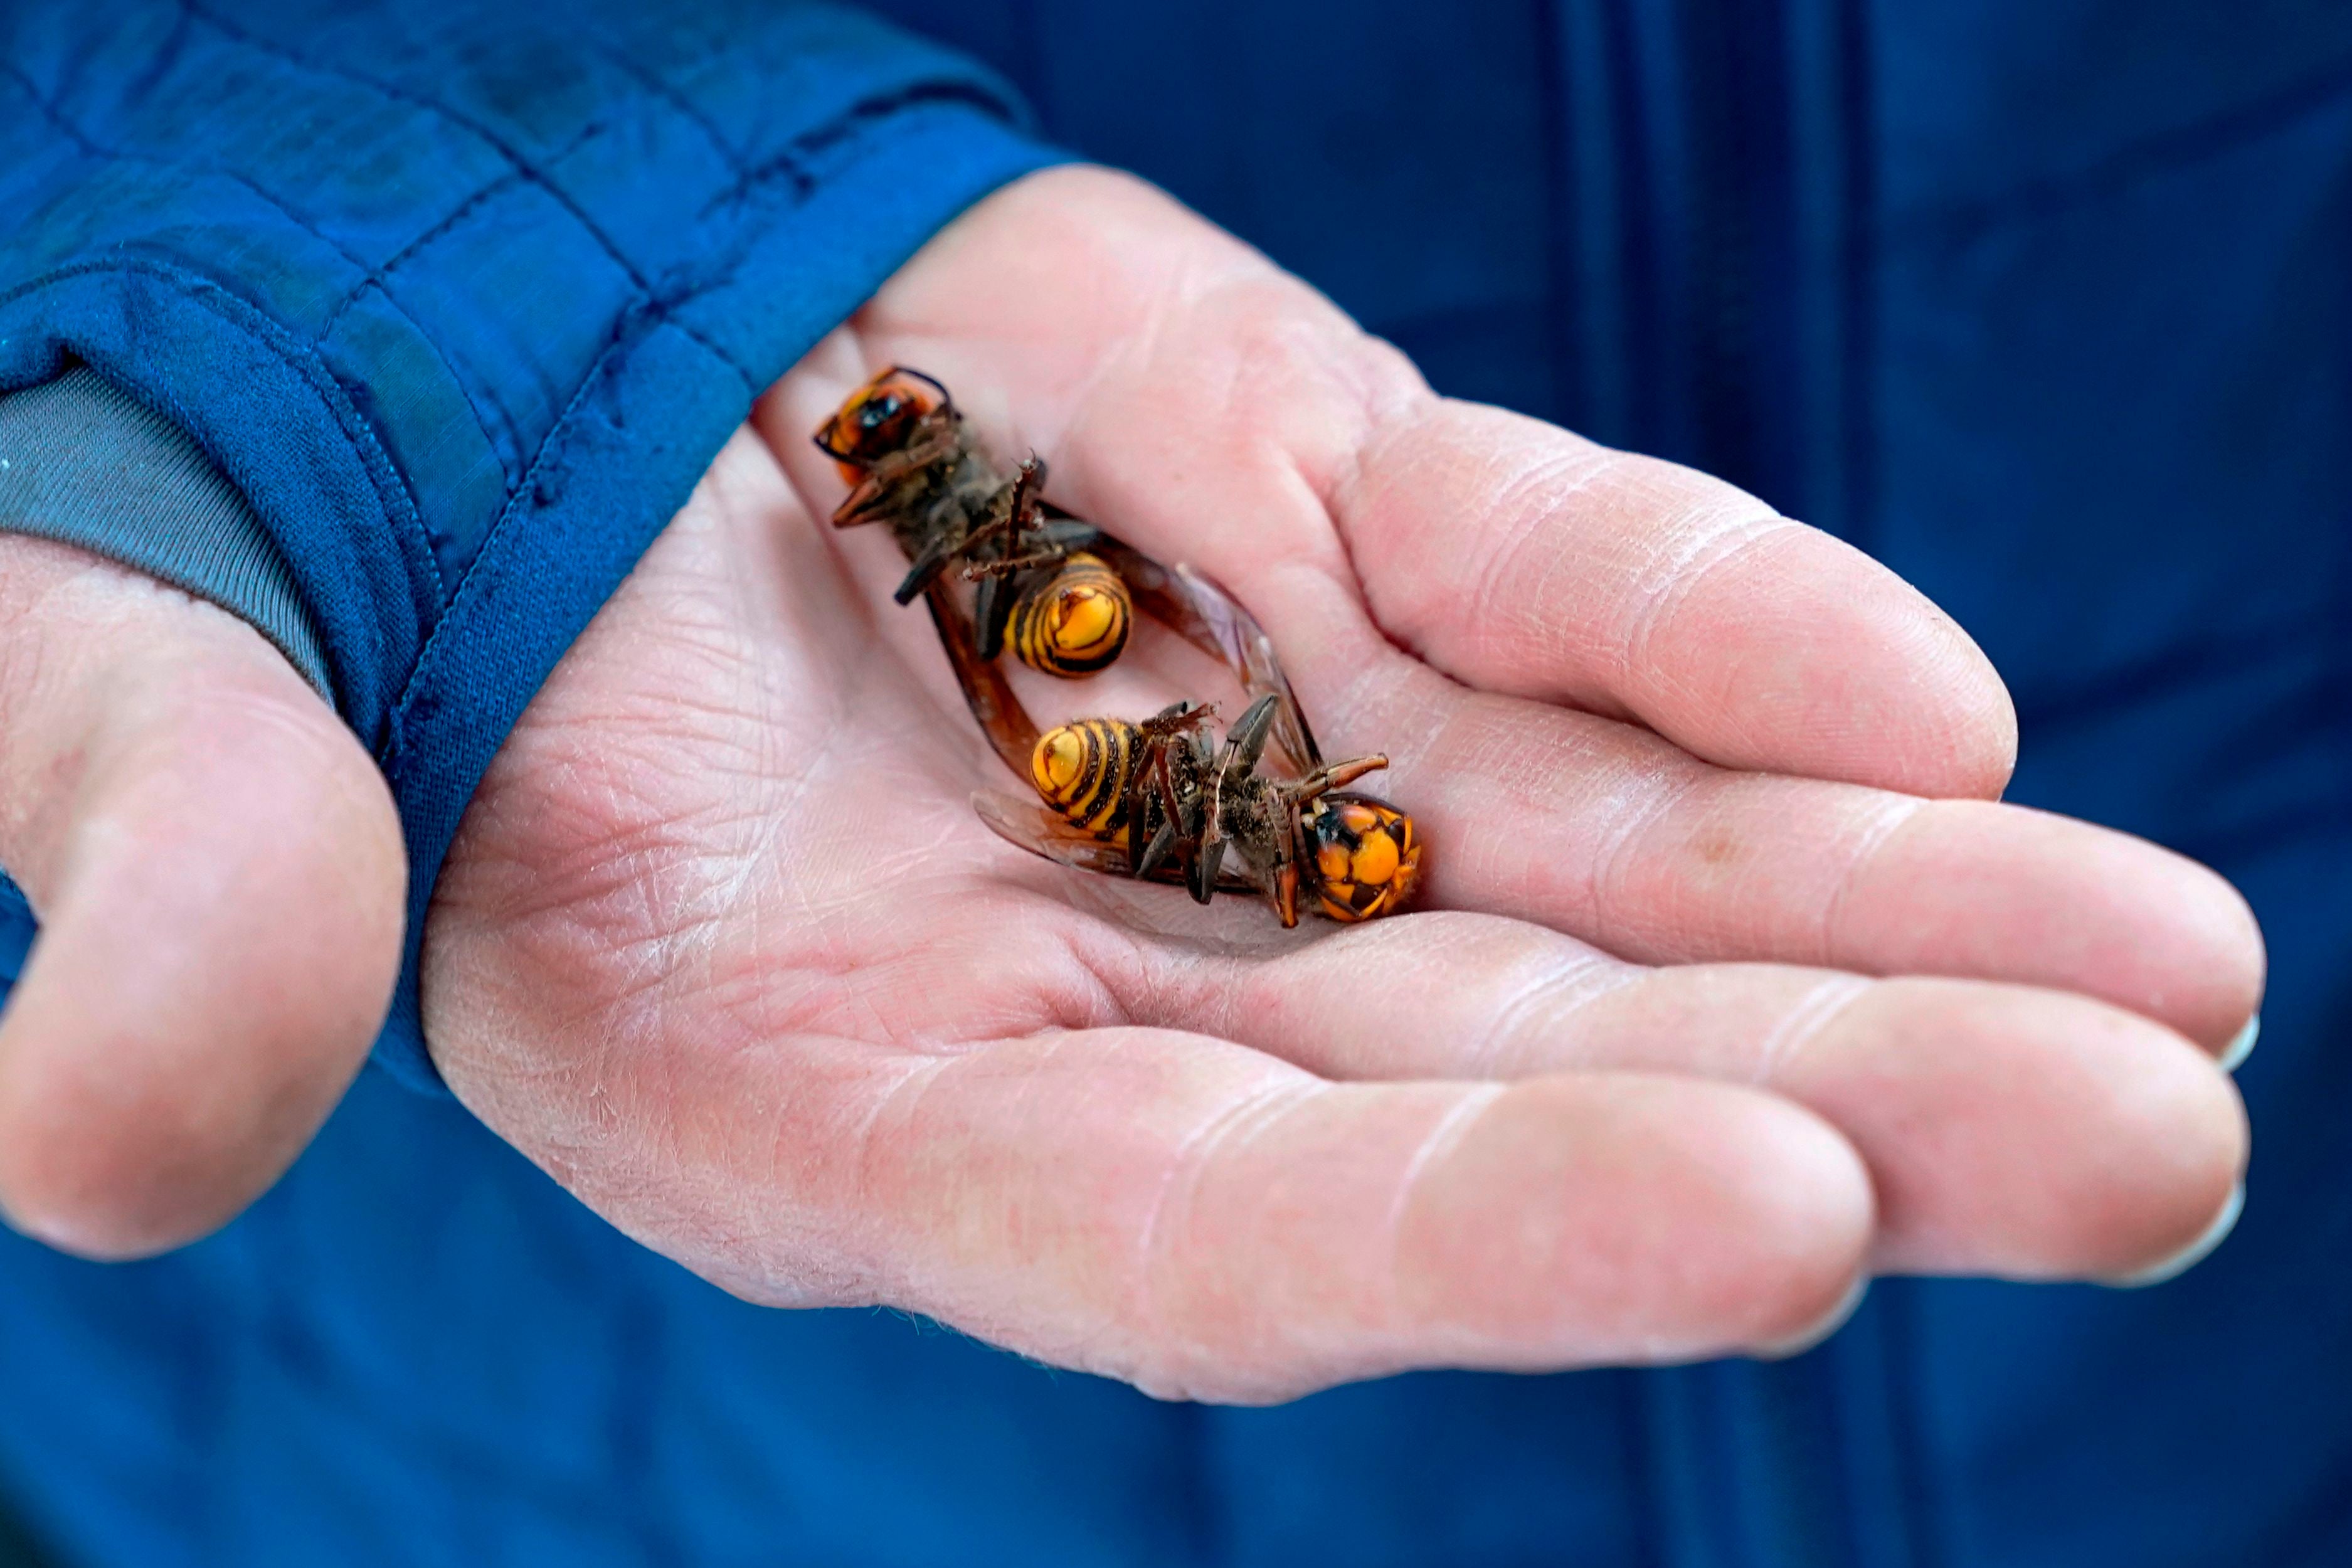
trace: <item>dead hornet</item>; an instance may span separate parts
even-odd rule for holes
[[[1284,697],[1270,692],[1258,697],[1216,746],[1207,731],[1211,710],[1180,701],[1139,724],[1098,718],[1059,726],[1042,734],[1032,755],[1031,779],[1048,809],[992,798],[982,809],[991,826],[1020,846],[1068,864],[1154,879],[1165,868],[1203,904],[1218,890],[1256,889],[1266,897],[1286,928],[1297,925],[1301,902],[1332,919],[1352,922],[1391,912],[1408,898],[1419,869],[1420,847],[1411,817],[1370,796],[1344,792],[1342,786],[1387,764],[1378,754],[1314,768],[1300,778],[1276,779],[1258,770]]]
[[[1006,767],[1031,783],[1045,804],[984,790],[972,796],[976,811],[1000,837],[1044,857],[1081,868],[1183,884],[1203,903],[1218,892],[1263,892],[1287,927],[1296,923],[1300,902],[1337,921],[1359,921],[1396,911],[1409,897],[1421,866],[1421,843],[1411,817],[1385,802],[1339,787],[1387,763],[1378,755],[1327,767],[1270,641],[1250,613],[1205,576],[1181,564],[1171,569],[1106,535],[1097,546],[1141,608],[1231,671],[1255,700],[1219,750],[1206,732],[1214,710],[1181,702],[1139,723],[1094,719],[1041,732],[998,662],[983,655],[979,627],[959,604],[935,588],[924,595],[969,709]],[[1272,778],[1257,771],[1271,747],[1288,776]]]
[[[836,528],[887,521],[911,566],[893,596],[903,606],[939,583],[950,565],[976,584],[972,613],[980,657],[992,660],[1009,640],[1015,657],[1032,668],[1067,679],[1091,674],[1112,664],[1125,646],[1133,613],[1132,596],[1098,549],[1108,542],[1099,531],[1042,501],[1046,466],[1034,455],[1007,474],[971,434],[945,386],[925,374],[894,364],[858,388],[814,434],[815,446],[835,460],[853,489],[831,517]]]

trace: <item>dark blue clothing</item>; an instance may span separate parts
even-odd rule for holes
[[[2015,797],[2137,830],[2218,865],[2250,893],[2273,943],[2265,1042],[2242,1076],[2258,1134],[2245,1219],[2212,1260],[2147,1292],[1884,1281],[1844,1332],[1797,1362],[1538,1378],[1422,1374],[1246,1413],[1158,1405],[1103,1381],[1050,1373],[888,1313],[769,1313],[740,1304],[616,1237],[456,1108],[370,1073],[294,1174],[224,1236],[153,1264],[102,1269],[0,1240],[0,1489],[79,1561],[111,1563],[1578,1564],[1578,1568],[2300,1568],[2352,1562],[2352,1179],[2341,1131],[2352,1017],[2352,737],[2344,720],[2352,642],[2352,12],[2314,0],[1499,1],[1243,7],[946,0],[884,9],[1003,71],[1062,142],[1152,176],[1268,250],[1416,356],[1438,384],[1714,468],[1887,559],[1976,632],[2019,696],[2024,743]],[[106,28],[75,6],[4,19],[0,193],[89,183],[88,143],[120,149],[176,89],[204,99],[287,78],[331,123],[372,92],[404,108],[340,141],[268,135],[232,115],[148,156],[206,166],[140,191],[173,221],[122,255],[204,275],[235,320],[359,322],[310,426],[251,434],[259,363],[180,360],[167,298],[117,306],[113,374],[180,376],[156,403],[195,430],[310,574],[346,713],[383,745],[417,647],[488,538],[592,552],[559,579],[572,616],[622,568],[748,394],[959,203],[1035,156],[987,79],[943,56],[794,7],[762,10],[755,46],[725,43],[688,0],[647,6],[616,56],[587,28],[513,55],[531,24],[442,0],[364,39],[323,4],[236,47],[203,9]],[[744,265],[760,282],[671,328],[657,282],[710,240],[629,210],[699,160],[709,193],[867,94],[917,80],[962,84],[903,132],[918,187],[812,179]],[[446,823],[556,638],[554,619],[463,645],[408,820]],[[617,331],[661,344],[659,369],[569,442],[551,439]],[[568,203],[500,157],[500,141],[541,169],[609,115],[632,127]],[[497,187],[557,248],[517,259],[458,210]],[[457,166],[432,200],[367,172],[421,135]],[[0,385],[46,364],[18,294],[0,313]],[[658,485],[611,471],[650,420],[682,443]],[[320,248],[316,191],[389,204]],[[89,196],[76,208],[99,236],[136,205]],[[11,266],[64,236],[21,231],[0,242]],[[415,531],[379,527],[396,489],[415,501]],[[609,268],[572,206],[616,226]],[[793,64],[809,37],[842,38],[820,72]],[[449,129],[444,97],[495,134]],[[185,82],[154,62],[214,60]]]
[[[424,1052],[415,988],[425,905],[470,791],[542,677],[686,496],[756,395],[970,200],[1048,160],[1004,87],[971,63],[831,6],[574,5],[524,18],[501,6],[116,1],[0,11],[0,209],[26,216],[0,244],[0,391],[51,379],[69,354],[182,425],[248,497],[316,611],[338,709],[383,763],[414,868],[404,970],[377,1060],[419,1088],[438,1084]]]

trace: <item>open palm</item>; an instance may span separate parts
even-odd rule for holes
[[[425,1015],[439,1066],[467,1105],[621,1227],[734,1290],[777,1304],[888,1302],[1024,1352],[1171,1394],[1255,1400],[1410,1365],[1549,1368],[1802,1343],[1874,1269],[2123,1277],[2189,1245],[2226,1205],[2245,1154],[2242,1112],[2212,1055],[2248,1018],[2261,986],[2261,944],[2236,896],[2207,871],[2122,836],[1998,805],[2013,740],[2005,696],[1977,650],[1928,605],[1860,556],[1712,480],[1427,393],[1407,365],[1293,279],[1152,192],[1096,171],[1036,175],[969,214],[783,382],[542,690],[481,788],[443,877],[426,939]],[[1387,751],[1381,792],[1413,811],[1431,848],[1418,910],[1378,923],[1282,932],[1264,907],[1068,871],[1002,845],[970,810],[974,787],[1013,787],[964,713],[924,616],[887,602],[900,563],[882,536],[823,527],[841,487],[805,434],[868,370],[895,359],[945,377],[1002,452],[1048,455],[1055,499],[1163,559],[1203,566],[1266,624],[1331,754]],[[1139,714],[1198,687],[1206,667],[1147,637],[1109,678],[1056,690],[1067,710]]]

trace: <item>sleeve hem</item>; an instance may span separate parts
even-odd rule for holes
[[[446,1094],[425,1044],[418,990],[423,931],[436,876],[475,787],[543,677],[691,493],[710,460],[748,415],[751,402],[953,216],[1005,183],[1067,158],[975,104],[913,96],[840,145],[822,176],[798,184],[714,284],[657,304],[625,328],[553,430],[431,635],[390,721],[383,759],[411,852],[411,901],[402,974],[373,1060],[411,1089]],[[710,339],[755,312],[771,330],[756,333],[753,352],[715,355]],[[652,423],[655,409],[674,437],[652,452],[632,446],[626,432]],[[528,618],[504,613],[515,593],[528,592],[539,609]],[[827,258],[821,269],[805,260],[819,247]]]
[[[243,619],[279,649],[310,685],[331,701],[321,636],[284,556],[244,498],[184,432],[85,366],[75,366],[50,382],[0,397],[0,530],[70,544],[149,574]]]

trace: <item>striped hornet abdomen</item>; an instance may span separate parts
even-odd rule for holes
[[[1120,578],[1098,556],[1081,551],[1070,555],[1049,572],[1040,572],[1015,595],[1005,625],[1004,638],[1021,664],[1047,674],[1071,679],[1092,674],[1114,662],[1125,646],[1133,612],[1132,600]]]
[[[1108,667],[1124,648],[1133,615],[1132,596],[1111,565],[1087,550],[1104,537],[1092,525],[1053,510],[1041,499],[1046,466],[1034,455],[1008,473],[971,434],[944,385],[920,372],[891,365],[860,386],[814,434],[815,445],[835,460],[854,488],[832,516],[835,527],[887,522],[910,565],[893,597],[903,605],[933,589],[951,565],[975,584],[972,613],[981,658],[992,659],[1008,645],[1020,662],[1048,675],[1077,679]]]
[[[1041,798],[1070,825],[1101,842],[1127,847],[1139,804],[1137,775],[1151,742],[1142,726],[1117,719],[1088,719],[1058,726],[1039,736],[1031,761],[1031,780]]]
[[[1420,868],[1421,847],[1411,816],[1370,796],[1337,791],[1387,763],[1378,755],[1316,768],[1300,779],[1275,779],[1257,770],[1282,698],[1268,693],[1253,703],[1218,747],[1208,731],[1209,709],[1180,702],[1139,724],[1114,719],[1088,719],[1055,727],[1040,735],[1032,756],[1031,781],[1060,825],[983,808],[994,828],[1040,854],[1095,869],[1114,868],[1105,845],[1125,851],[1117,868],[1130,876],[1182,880],[1196,900],[1206,903],[1216,890],[1256,890],[1266,897],[1286,926],[1296,925],[1301,902],[1330,919],[1351,922],[1394,912],[1409,897]]]

